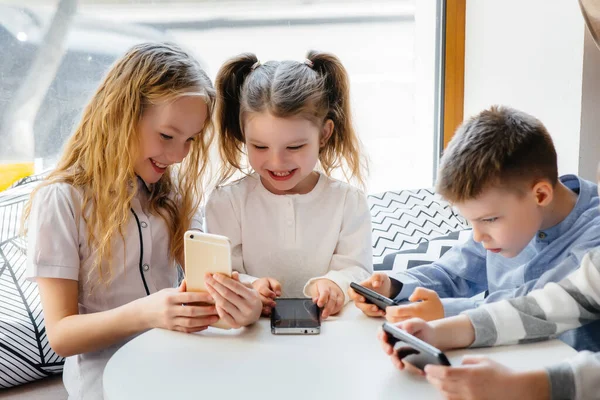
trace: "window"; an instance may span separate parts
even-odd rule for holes
[[[432,186],[441,131],[440,109],[441,83],[440,31],[442,27],[442,0],[349,0],[231,1],[206,0],[202,2],[158,0],[60,0],[52,7],[42,7],[36,0],[0,6],[0,45],[5,55],[0,61],[0,189],[12,172],[16,176],[51,167],[78,120],[84,106],[110,64],[134,43],[151,40],[175,41],[196,55],[213,80],[219,67],[227,58],[243,52],[254,52],[262,62],[272,59],[302,59],[309,49],[329,51],[339,56],[350,74],[353,108],[356,126],[371,163],[368,189],[369,193]]]

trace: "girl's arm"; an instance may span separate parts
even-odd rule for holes
[[[78,308],[78,282],[74,280],[51,278],[37,278],[44,313],[47,335],[52,349],[61,356],[66,357],[78,354],[100,350],[121,342],[133,335],[151,328],[157,327],[185,332],[193,332],[202,330],[219,319],[214,305],[203,306],[181,305],[185,303],[202,302],[213,303],[212,297],[206,293],[185,292],[185,283],[178,289],[166,289],[111,310],[100,312],[80,315]]]
[[[311,284],[320,279],[329,279],[339,286],[344,295],[344,304],[350,301],[348,291],[351,282],[361,282],[369,278],[372,273],[372,246],[371,215],[366,196],[361,192],[355,189],[348,191],[344,204],[342,225],[335,252],[332,256],[328,273],[323,276],[310,279],[305,286],[304,291],[305,295],[311,296]]]

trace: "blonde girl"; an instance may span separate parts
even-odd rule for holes
[[[215,93],[210,80],[195,60],[175,45],[146,43],[135,46],[112,67],[84,111],[81,122],[67,145],[58,166],[32,195],[29,212],[25,215],[28,231],[28,271],[39,287],[49,342],[57,354],[67,357],[63,377],[70,399],[102,399],[102,371],[110,356],[129,338],[145,330],[156,327],[187,332],[201,331],[221,317],[234,326],[248,325],[260,317],[261,303],[257,293],[233,279],[215,277],[210,279],[211,293],[185,293],[185,282],[177,289],[177,262],[182,266],[184,231],[198,225],[194,219],[203,191],[201,183],[205,175]],[[189,304],[198,302],[209,303],[204,306]]]
[[[352,123],[350,108],[349,83],[347,73],[337,56],[311,51],[304,62],[290,61],[271,61],[261,64],[254,54],[242,54],[227,61],[218,72],[216,86],[218,95],[216,116],[220,151],[224,164],[221,185],[209,198],[206,209],[206,222],[208,231],[228,236],[232,242],[234,268],[260,293],[263,304],[263,314],[269,314],[277,296],[290,297],[310,296],[323,309],[322,318],[338,313],[348,300],[347,291],[350,283],[369,276],[372,268],[370,213],[365,195],[359,189],[330,177],[335,170],[341,171],[347,179],[363,184],[364,162],[359,150],[359,142]],[[224,186],[237,171],[247,175],[241,179]]]

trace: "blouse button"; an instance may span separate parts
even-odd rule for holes
[[[148,264],[144,264],[143,266],[143,270],[146,272],[149,270],[150,266]]]
[[[141,222],[141,227],[144,228],[145,228],[149,225],[144,221]]]

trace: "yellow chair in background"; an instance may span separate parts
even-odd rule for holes
[[[20,163],[4,164],[0,164],[0,192],[6,189],[15,182],[20,179],[32,175],[34,172],[34,162],[28,163]]]

